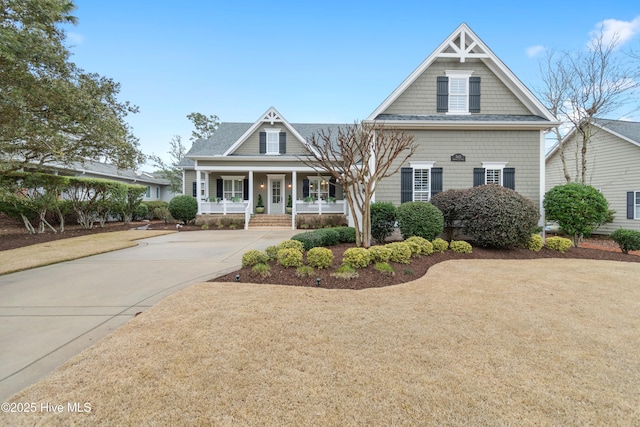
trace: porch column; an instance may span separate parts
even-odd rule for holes
[[[249,199],[250,213],[254,215],[253,190],[254,192],[253,185],[254,185],[253,178],[253,170],[249,170],[248,175]]]
[[[196,193],[197,209],[197,213],[198,215],[202,214],[201,197],[201,174],[200,170],[196,168],[195,173]]]
[[[207,202],[209,202],[210,194],[210,187],[209,183],[210,177],[210,172],[205,172],[205,197]]]
[[[297,173],[294,169],[294,171],[292,171],[292,186],[291,190],[292,200],[292,230],[296,230],[296,210],[297,202],[296,204],[297,196]]]

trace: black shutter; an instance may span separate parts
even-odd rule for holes
[[[504,168],[503,171],[503,186],[510,189],[515,190],[515,168]]]
[[[469,77],[469,113],[480,113],[480,77]]]
[[[248,179],[244,179],[243,182],[243,200],[249,200],[249,181]]]
[[[443,168],[431,168],[431,197],[443,191],[443,183],[442,179],[443,173]]]
[[[635,203],[635,192],[627,192],[627,219],[634,219]]]
[[[286,154],[286,133],[284,132],[280,132],[279,135],[279,153],[282,154]]]
[[[437,76],[437,112],[448,112],[448,77],[444,76]]]
[[[335,199],[336,189],[336,180],[335,178],[331,178],[329,181],[329,197],[334,197]]]
[[[302,180],[303,194],[303,198],[309,197],[309,179],[304,179]]]
[[[217,179],[216,182],[216,197],[220,199],[224,198],[223,197],[223,179]]]
[[[473,175],[473,185],[474,187],[478,186],[486,184],[485,183],[485,169],[483,168],[474,168]]]
[[[266,152],[266,132],[260,132],[259,135],[259,153],[261,154],[265,154]]]
[[[401,203],[409,202],[413,201],[413,169],[409,167],[401,168]]]
[[[198,196],[197,191],[197,181],[194,181],[192,184],[192,195],[193,197],[197,197]]]

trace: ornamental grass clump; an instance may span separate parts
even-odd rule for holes
[[[472,245],[465,241],[457,241],[455,240],[450,242],[449,247],[453,252],[459,253],[463,253],[468,254],[472,253]]]
[[[405,264],[410,264],[412,252],[410,246],[403,242],[395,242],[384,245],[391,250],[389,261]]]
[[[242,267],[251,267],[261,263],[265,263],[268,262],[269,258],[266,253],[258,250],[252,249],[244,253],[242,257]]]
[[[307,253],[307,258],[308,264],[312,267],[319,269],[324,269],[332,267],[334,258],[333,252],[330,249],[321,247],[311,248]]]
[[[359,277],[359,273],[352,267],[348,265],[344,264],[338,268],[335,273],[331,273],[331,276],[340,279],[347,280],[354,279]]]
[[[304,265],[302,266],[297,268],[296,271],[296,276],[299,277],[303,278],[310,277],[314,275],[315,275],[315,271],[312,267]]]
[[[441,238],[437,238],[432,241],[433,250],[435,253],[439,253],[444,252],[449,249],[449,243],[445,240]]]
[[[393,268],[389,263],[385,262],[377,262],[374,266],[375,269],[385,275],[394,276],[395,272]]]
[[[549,249],[557,251],[564,253],[567,250],[573,246],[572,241],[569,239],[558,236],[553,236],[555,237],[550,237],[546,239],[545,246]]]
[[[387,262],[391,255],[391,249],[385,246],[372,246],[368,249],[371,261],[376,263],[381,262]]]
[[[405,243],[410,244],[414,244],[418,246],[418,251],[414,253],[413,247],[411,252],[417,255],[430,255],[434,252],[432,243],[426,239],[422,237],[417,236],[413,236],[405,240]]]
[[[531,237],[527,243],[526,248],[530,250],[535,252],[539,252],[542,248],[544,245],[543,237],[537,234],[532,234]]]
[[[368,266],[370,262],[370,258],[368,250],[365,248],[355,247],[357,248],[350,248],[344,251],[342,263],[356,269],[360,268],[364,268]]]
[[[639,231],[624,229],[619,229],[612,232],[610,236],[619,246],[622,252],[626,254],[630,251],[636,251],[640,250],[640,233]]]
[[[251,271],[252,271],[253,274],[256,274],[263,278],[268,277],[271,275],[270,271],[271,267],[268,264],[264,263],[259,263],[255,265],[254,265]]]
[[[302,252],[294,248],[287,248],[283,249],[280,249],[277,254],[277,262],[281,265],[287,268],[295,267],[299,267],[303,265],[303,256]]]

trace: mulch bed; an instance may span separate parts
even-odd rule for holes
[[[371,265],[366,268],[357,270],[359,277],[352,279],[339,279],[330,275],[341,263],[343,252],[354,245],[344,244],[331,247],[334,255],[334,268],[330,270],[315,270],[314,276],[302,278],[296,276],[296,268],[285,268],[276,263],[270,263],[270,277],[264,277],[252,272],[250,268],[243,268],[235,272],[211,280],[211,282],[236,282],[236,275],[240,275],[240,281],[244,283],[275,284],[310,287],[316,287],[316,279],[320,277],[320,287],[331,289],[351,289],[356,290],[389,286],[412,281],[424,275],[430,267],[443,261],[461,259],[508,259],[521,260],[547,258],[564,258],[640,262],[640,256],[629,254],[623,254],[611,247],[611,240],[601,239],[588,239],[583,243],[587,246],[603,246],[599,249],[589,248],[571,248],[564,253],[543,248],[538,252],[534,252],[527,249],[517,248],[502,250],[489,249],[474,247],[472,254],[461,254],[450,251],[414,258],[410,265],[401,264],[390,262],[394,270],[394,275],[382,274]]]

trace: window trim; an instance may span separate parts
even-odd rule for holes
[[[313,175],[311,176],[306,176],[309,183],[309,197],[312,197],[316,200],[327,200],[330,195],[330,184],[331,176]],[[326,191],[323,191],[322,186],[322,182],[326,183]],[[317,182],[317,187],[312,192],[312,186]],[[326,195],[326,197],[322,197]]]
[[[280,141],[279,136],[281,132],[281,128],[265,128],[264,131],[266,135],[265,150],[265,155],[280,155],[280,144],[279,146]],[[270,135],[275,137],[275,142],[272,142],[273,147],[271,148],[275,147],[275,151],[270,151]]]
[[[448,78],[448,102],[446,114],[453,115],[470,115],[469,106],[470,90],[469,79],[472,75],[474,71],[472,70],[445,70],[445,74]],[[464,107],[461,109],[452,109],[452,98],[456,96],[460,97],[460,95],[452,95],[451,89],[453,80],[463,80],[465,83],[464,87],[465,91],[464,96]]]
[[[434,161],[416,161],[414,162],[410,162],[409,165],[413,171],[412,172],[412,201],[429,201],[431,198],[431,189],[432,183],[431,170],[434,166],[436,162]],[[423,171],[427,170],[427,191],[416,191],[416,171],[418,170]],[[427,200],[416,200],[416,193],[422,194],[427,193]]]
[[[231,201],[238,196],[242,200],[244,200],[244,183],[245,175],[236,175],[232,176],[224,175],[220,177],[223,181],[222,190],[222,196],[224,200]],[[232,182],[231,188],[230,192],[226,188],[226,182]],[[239,196],[237,195],[238,191],[235,183],[239,183],[240,188],[239,191]],[[225,197],[225,193],[231,193],[231,197],[229,198]]]
[[[635,200],[634,207],[634,220],[640,220],[640,191],[634,191]]]
[[[508,162],[482,162],[482,166],[485,170],[484,182],[486,186],[488,183],[488,176],[487,174],[489,170],[499,170],[499,184],[496,185],[504,186],[504,179],[503,181],[504,170]]]

